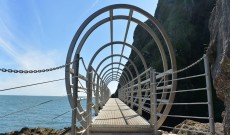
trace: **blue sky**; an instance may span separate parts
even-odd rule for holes
[[[87,17],[101,8],[109,5],[121,3],[131,4],[139,7],[147,11],[153,15],[157,4],[157,0],[108,0],[67,0],[69,1],[60,0],[0,0],[0,68],[27,69],[41,69],[53,67],[61,65],[65,63],[67,52],[71,41],[76,31]],[[22,85],[56,79],[64,78],[64,69],[56,71],[34,75],[24,74],[12,74],[0,72],[0,89],[8,88]],[[59,96],[67,94],[66,93],[64,80],[59,82],[8,91],[0,93],[0,95],[52,95]],[[97,29],[87,40],[82,50],[81,56],[84,57],[86,64],[89,62],[92,52],[98,49],[103,44],[109,42],[109,25],[105,24]],[[126,23],[123,21],[116,21],[114,24],[114,40],[122,40],[124,37]],[[131,45],[132,43],[133,32],[137,24],[131,24],[131,26],[127,40]],[[109,55],[109,50],[104,50],[97,58],[94,64],[95,66],[101,58]],[[116,88],[117,82],[111,82],[109,86],[113,93]],[[136,14],[136,17],[145,22],[145,17]],[[122,13],[126,15],[126,11],[114,11],[114,14],[118,14]],[[130,49],[126,48],[125,53],[128,57]],[[115,52],[119,53],[121,48],[115,48]],[[84,74],[83,68],[79,71]],[[97,19],[101,19],[102,16]]]

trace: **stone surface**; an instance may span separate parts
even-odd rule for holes
[[[163,26],[168,34],[170,38],[175,52],[177,64],[177,68],[181,69],[191,64],[201,57],[202,57],[205,52],[207,47],[210,40],[210,35],[208,27],[209,20],[211,12],[215,5],[216,0],[159,0],[155,14],[155,18],[160,21]],[[161,56],[159,55],[159,51],[154,42],[148,33],[142,27],[138,25],[134,32],[133,41],[134,41],[132,45],[136,47],[141,52],[147,63],[147,67],[152,67],[158,71],[162,71],[162,65]],[[169,114],[176,115],[206,116],[208,116],[207,109],[202,105],[193,106],[189,105],[182,106],[173,106]],[[206,102],[207,93],[204,90],[195,92],[177,93],[174,102],[180,103],[195,102]],[[205,78],[200,78],[198,79],[189,79],[181,81],[178,81],[177,90],[192,89],[205,87]],[[219,100],[213,91],[214,116],[216,121],[220,122],[222,119],[221,114],[224,109],[223,102]],[[204,73],[203,63],[198,64],[185,72],[178,74],[178,78]],[[144,68],[140,60],[132,50],[130,57],[129,57],[137,66],[139,73],[143,72]],[[168,117],[163,125],[165,125],[173,127],[180,123],[186,119],[178,118]],[[159,33],[148,19],[145,23],[154,30],[161,40],[163,40]],[[135,75],[135,72],[129,62],[127,62],[126,66],[130,67],[131,72]],[[147,119],[149,118],[149,114],[144,112],[143,117]],[[117,90],[113,97],[117,97]]]
[[[208,50],[208,54],[211,65],[211,70],[213,79],[213,83],[216,90],[217,96],[225,103],[224,124],[225,134],[229,135],[230,133],[230,24],[230,1],[228,0],[217,0],[216,5],[216,6],[213,10],[211,15],[209,24],[210,34],[210,42]]]
[[[0,133],[0,135],[70,135],[70,130],[71,130],[70,128],[66,128],[59,130],[57,130],[49,128],[29,128],[25,127],[23,128],[19,131],[13,131],[6,133]],[[82,130],[83,132],[83,128],[79,127],[81,128],[77,128],[78,135],[79,133],[80,135]]]
[[[209,130],[210,131],[209,127],[209,123],[202,123],[191,120],[186,120],[176,126],[175,128],[177,128],[172,131],[172,133],[180,135],[204,135],[208,134]],[[220,123],[215,123],[215,135],[223,135],[223,125]],[[192,130],[192,131],[188,131],[188,130]],[[192,132],[193,130],[195,132]]]

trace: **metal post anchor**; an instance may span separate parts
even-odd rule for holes
[[[74,71],[74,76],[75,76],[73,80],[74,82],[75,87],[73,89],[73,100],[75,101],[73,101],[72,116],[72,120],[71,131],[71,135],[76,135],[76,121],[77,105],[78,91],[77,93],[78,89],[78,82],[79,66],[79,54],[77,54],[75,59],[76,61],[77,62],[73,63]]]
[[[215,127],[213,113],[213,105],[212,92],[210,74],[209,61],[207,56],[204,56],[204,60],[205,72],[206,85],[207,91],[208,107],[209,115],[209,120],[210,130],[210,134],[213,135],[215,134]]]

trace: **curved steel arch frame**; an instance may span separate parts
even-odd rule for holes
[[[101,61],[98,65],[95,71],[96,72],[97,72],[103,62],[104,62],[108,59],[112,57],[114,57],[118,56],[124,58],[129,61],[134,68],[135,72],[136,72],[136,76],[140,74],[139,73],[136,66],[132,60],[125,56],[123,55],[116,54],[108,56]],[[94,79],[95,81],[96,76],[95,74],[93,81]]]
[[[123,67],[124,65],[124,67],[129,73],[131,77],[132,78],[133,78],[133,76],[131,72],[128,67],[123,64],[122,64],[118,62],[115,62],[111,63],[105,66],[100,73],[101,76],[102,75],[102,79],[103,79],[103,78],[106,73],[107,72],[113,68],[107,70],[106,72],[105,70],[105,73],[103,75],[102,74],[103,72],[105,69],[111,65],[117,64],[121,64]],[[124,72],[126,75],[128,80],[131,80],[133,79],[130,79],[127,73],[125,72]],[[120,69],[120,68],[119,67],[119,69]]]
[[[117,82],[121,83],[121,85],[124,85],[129,82],[126,82],[123,75],[120,76],[119,74],[113,74],[114,77],[117,77],[113,79],[114,78],[109,78],[106,80],[105,81],[106,86],[107,85],[112,81],[119,81]],[[112,76],[111,74],[110,76]]]
[[[137,54],[140,58],[142,62],[145,69],[146,71],[147,69],[147,65],[144,58],[137,48],[125,42],[117,41],[113,41],[115,42],[111,42],[104,45],[96,51],[96,52],[93,56],[89,63],[89,67],[88,65],[89,68],[92,64],[97,55],[105,48],[114,44],[121,45],[123,44],[129,47],[137,53]]]
[[[105,84],[108,85],[111,81],[116,80],[114,81],[118,80],[119,83],[119,79],[121,79],[121,81],[125,82],[122,84],[126,84],[127,82],[126,83],[123,76],[116,75],[118,74],[114,74],[109,76],[108,77],[105,81]],[[113,77],[116,77],[114,80]],[[119,76],[120,78],[118,78]]]
[[[123,76],[124,82],[125,80],[127,84],[130,80],[126,80],[124,76],[123,74],[122,76],[122,74],[118,72],[118,74],[112,74],[112,72],[110,72],[105,78],[104,80],[105,84],[108,80],[109,78],[110,80],[110,76],[112,80],[114,76],[115,77],[118,77],[122,78]]]
[[[154,24],[161,34],[167,47],[169,54],[170,62],[169,66],[170,64],[172,71],[176,71],[176,62],[175,57],[171,43],[165,31],[161,25],[155,18],[145,11],[135,6],[123,4],[116,4],[118,5],[114,5],[108,6],[97,11],[86,19],[75,34],[68,51],[66,62],[66,64],[70,63],[72,59],[73,52],[76,44],[81,34],[85,28],[91,21],[102,13],[116,9],[128,9],[133,12],[134,11],[135,11],[145,16]],[[156,42],[160,52],[162,59],[164,71],[168,71],[168,65],[165,53],[163,48],[160,42],[158,42],[159,40],[154,32],[150,30],[148,26],[141,22],[139,20],[129,16],[114,16],[113,15],[112,20],[118,19],[122,19],[129,20],[131,17],[131,21],[138,23],[140,25],[149,32],[149,33],[155,41]],[[79,56],[82,46],[83,48],[84,43],[92,31],[93,31],[98,27],[106,22],[111,21],[111,17],[110,16],[109,20],[106,18],[102,20],[97,23],[87,31],[80,42],[79,46],[78,46],[74,56],[74,61],[78,61],[74,63],[73,64],[74,72],[74,76],[77,76],[79,72]],[[70,75],[70,66],[66,66],[65,70],[66,72],[65,76],[66,78],[66,87],[69,101],[72,108],[74,108],[75,104],[73,98],[74,100],[74,93],[73,96],[71,92]],[[173,79],[171,91],[174,91],[176,88],[176,83],[175,78],[176,80],[177,74],[175,73],[173,74],[172,75],[172,81]],[[158,125],[156,126],[160,127],[166,118],[166,116],[162,116],[158,121]],[[167,105],[164,110],[163,114],[168,114],[171,108],[171,105]],[[169,102],[173,102],[175,95],[175,93],[170,93]],[[78,82],[77,79],[73,79],[73,85],[77,86]],[[92,62],[92,58],[91,61],[88,67],[88,70],[90,66],[91,68]],[[112,45],[117,43],[111,41]],[[87,76],[89,76],[89,69],[87,72]],[[121,43],[125,45],[125,42]],[[77,90],[77,88],[73,91]]]
[[[118,69],[118,71],[122,71],[122,69],[118,68],[110,68],[112,69],[108,69],[102,76],[104,76],[102,78],[104,82],[108,76],[108,75],[112,73],[113,74],[113,69]],[[133,78],[132,75],[130,79],[128,75],[125,71],[124,73],[125,75],[128,80],[129,81],[133,79]],[[122,75],[122,73],[118,72],[117,73]],[[109,72],[110,70],[111,72]],[[111,70],[112,70],[112,71],[111,71]]]
[[[128,80],[127,80],[125,76],[118,72],[118,74],[112,74],[112,72],[111,72],[105,77],[104,81],[106,85],[106,81],[111,77],[116,77],[120,76],[120,78],[124,78],[123,79],[126,83],[130,81]]]
[[[107,86],[111,81],[118,81],[119,82],[120,77],[121,79],[121,81],[120,82],[124,83],[122,84],[127,84],[122,82],[124,81],[122,79],[123,79],[122,76],[120,76],[116,74],[117,75],[110,75],[105,82]]]

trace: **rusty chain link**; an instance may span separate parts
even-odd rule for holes
[[[67,64],[60,66],[52,68],[43,69],[39,70],[22,70],[12,69],[0,68],[0,72],[16,73],[26,73],[24,74],[31,73],[39,73],[48,72],[60,69],[70,65],[74,63],[74,62],[74,61]]]

